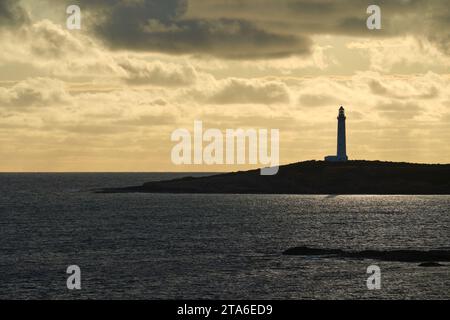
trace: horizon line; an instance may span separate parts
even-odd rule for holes
[[[0,171],[0,174],[93,174],[134,173],[138,174],[151,173],[180,174],[222,174],[240,172],[251,171],[255,170],[259,170],[262,168],[254,168],[250,169],[246,169],[229,171]],[[337,162],[328,162],[324,160],[313,160],[306,160],[284,164],[279,165],[279,167],[308,162],[320,162],[327,163],[333,165],[352,162],[375,162],[396,163],[400,164],[423,165],[444,165],[442,166],[450,165],[450,163],[437,163],[415,162],[400,161],[380,160],[366,160],[354,159],[345,161]]]

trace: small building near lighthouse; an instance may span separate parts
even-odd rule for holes
[[[346,126],[345,124],[346,120],[345,111],[342,105],[339,109],[339,113],[337,118],[338,122],[337,135],[337,153],[336,155],[328,156],[325,157],[325,161],[335,162],[340,161],[347,161],[348,157],[346,153]]]

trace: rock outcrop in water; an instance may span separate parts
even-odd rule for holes
[[[450,262],[450,250],[431,250],[427,251],[421,250],[394,250],[380,251],[374,250],[352,251],[347,251],[339,249],[322,249],[306,247],[294,247],[283,252],[283,255],[314,256],[328,256],[358,259],[368,259],[384,261],[411,262],[423,262],[421,266],[427,267],[428,266],[435,266],[439,265],[434,261],[446,262]]]
[[[239,194],[450,194],[450,165],[436,165],[367,161],[330,162],[318,161],[308,161],[282,166],[280,168],[278,174],[271,176],[261,176],[259,170],[221,174],[211,176],[195,178],[191,177],[164,181],[148,182],[140,186],[96,190],[102,193],[144,192],[153,193],[216,193]]]
[[[435,262],[425,262],[418,265],[421,267],[441,267],[445,266],[445,265]]]

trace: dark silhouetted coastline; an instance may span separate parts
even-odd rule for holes
[[[158,193],[196,193],[251,194],[374,194],[387,195],[404,194],[413,195],[417,194],[430,195],[450,194],[450,164],[419,164],[392,162],[370,161],[327,162],[320,161],[308,161],[281,166],[277,175],[269,176],[261,176],[259,170],[254,170],[221,174],[205,177],[190,177],[165,181],[157,181],[145,183],[140,186],[108,188],[95,191],[101,193],[122,193],[135,192]]]

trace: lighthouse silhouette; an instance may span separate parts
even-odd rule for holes
[[[334,162],[339,161],[347,161],[348,159],[346,152],[346,123],[345,125],[346,120],[345,111],[342,105],[339,109],[339,113],[337,118],[338,122],[337,137],[337,155],[335,156],[327,156],[325,157],[325,161],[330,161]]]

